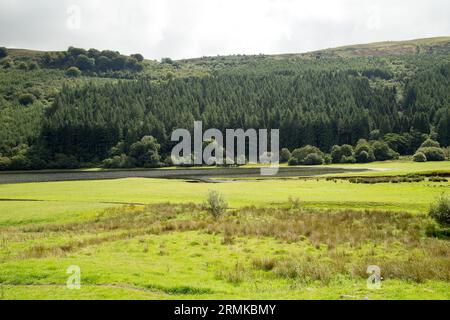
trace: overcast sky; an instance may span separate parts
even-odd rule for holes
[[[211,55],[275,53],[296,53],[344,45],[389,40],[399,40],[450,35],[450,0],[241,0],[31,0],[0,0],[0,46],[49,50],[63,50],[71,45],[84,48],[113,49],[126,54],[141,52],[146,58],[157,59],[162,57],[183,58]]]

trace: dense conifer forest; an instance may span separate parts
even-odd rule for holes
[[[170,133],[177,128],[192,128],[194,120],[202,120],[204,128],[256,128],[280,128],[280,147],[292,150],[311,145],[323,159],[309,163],[292,156],[291,163],[316,164],[328,161],[341,162],[367,161],[414,154],[418,148],[437,148],[450,146],[450,40],[432,42],[407,44],[415,49],[404,52],[379,46],[375,52],[356,47],[293,55],[268,56],[264,55],[214,57],[175,61],[169,58],[158,61],[144,60],[141,54],[125,56],[113,51],[85,50],[71,47],[65,52],[46,53],[2,48],[0,55],[0,170],[88,167],[102,165],[111,167],[158,166],[171,163],[166,159],[171,150]],[[347,155],[338,152],[346,144],[356,148]]]

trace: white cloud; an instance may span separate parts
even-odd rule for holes
[[[407,39],[450,34],[450,3],[446,0],[396,0],[317,0],[313,1],[293,0],[134,0],[130,1],[110,0],[36,0],[32,1],[18,0],[1,0],[0,5],[0,45],[48,50],[60,50],[72,45],[81,47],[118,50],[125,53],[141,52],[148,58],[159,58],[165,56],[179,58],[209,55],[243,53],[249,54],[299,52],[348,44],[377,41]],[[73,5],[80,7],[79,28],[68,28],[68,19],[74,18],[66,11]]]

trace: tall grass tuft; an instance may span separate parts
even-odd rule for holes
[[[214,190],[210,190],[207,195],[207,199],[205,201],[203,205],[204,209],[208,212],[216,219],[217,219],[223,215],[226,211],[228,207],[228,204],[223,196],[218,192]]]

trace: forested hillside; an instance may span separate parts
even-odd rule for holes
[[[127,57],[115,52],[69,48],[67,52],[49,53],[3,49],[0,62],[0,169],[68,168],[99,165],[106,158],[121,157],[152,148],[152,161],[137,161],[139,156],[119,166],[159,166],[171,149],[170,134],[174,128],[191,128],[195,120],[202,120],[205,128],[280,128],[280,146],[291,150],[307,145],[317,146],[325,153],[330,153],[333,145],[356,145],[359,139],[385,142],[395,151],[401,154],[413,154],[426,138],[436,139],[443,146],[450,145],[450,38],[439,38],[406,43],[372,45],[333,49],[307,54],[271,56],[237,56],[204,58],[176,61],[166,58],[160,62],[144,60],[140,54]],[[152,136],[157,139],[141,139],[146,136]]]

